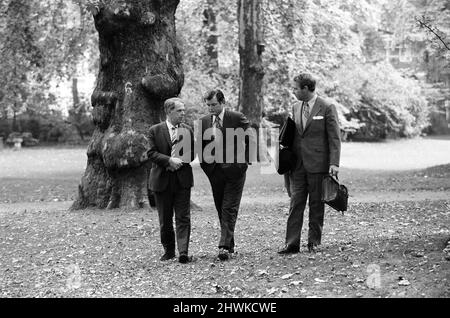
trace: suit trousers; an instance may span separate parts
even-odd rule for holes
[[[234,232],[243,190],[246,178],[246,173],[244,172],[239,178],[231,178],[226,176],[219,164],[216,164],[213,171],[208,176],[212,189],[215,206],[218,214],[221,230],[221,234],[218,248],[223,248],[233,252],[235,244],[234,239]]]
[[[324,220],[324,203],[321,202],[322,186],[322,181],[326,173],[308,173],[302,164],[289,173],[290,189],[291,194],[289,215],[287,223],[286,240],[287,247],[300,248],[300,240],[303,223],[304,212],[307,200],[309,196],[309,220],[308,243],[315,246],[321,244],[322,231]]]
[[[175,234],[173,226],[173,217],[175,213],[176,235],[176,239],[179,253],[187,253],[189,244],[191,227],[190,212],[190,202],[191,188],[184,188],[180,187],[176,172],[170,172],[168,185],[165,191],[161,192],[154,192],[156,206],[158,211],[160,228],[161,243],[166,251],[175,251]]]

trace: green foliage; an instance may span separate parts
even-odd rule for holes
[[[2,56],[1,62],[0,87],[2,97],[0,103],[3,114],[8,110],[15,114],[23,110],[28,98],[33,90],[33,86],[40,88],[42,80],[41,76],[33,76],[36,69],[38,69],[42,62],[42,54],[37,45],[37,40],[35,35],[30,27],[31,21],[30,17],[32,9],[29,1],[10,1],[3,9],[1,13],[1,20],[4,27],[0,30],[2,41],[0,45],[0,52]]]
[[[447,61],[447,67],[450,62],[450,3],[446,0],[427,0],[423,1],[412,1],[415,5],[415,29],[419,31],[418,35],[427,41],[427,48],[431,54],[436,57],[444,57]],[[430,29],[424,27],[417,21],[422,21],[428,25]]]
[[[95,30],[84,5],[84,0],[58,1],[49,0],[41,1],[10,0],[1,2],[0,13],[0,37],[5,40],[0,43],[0,51],[2,55],[0,62],[0,112],[2,117],[11,117],[29,110],[45,113],[53,106],[61,106],[55,105],[56,99],[49,93],[51,82],[72,77],[77,71],[77,67],[82,60],[89,59],[95,64],[96,58],[91,57],[97,52]]]
[[[265,71],[264,101],[267,118],[271,121],[281,124],[290,111],[296,100],[292,93],[292,78],[301,71],[315,74],[318,79],[318,93],[332,99],[337,108],[342,129],[351,133],[362,131],[353,138],[374,140],[401,136],[410,137],[418,135],[428,124],[428,106],[418,82],[403,75],[386,62],[387,45],[385,32],[380,32],[383,28],[395,30],[394,40],[405,34],[413,36],[414,21],[410,17],[410,10],[415,7],[405,0],[396,5],[383,1],[355,1],[351,0],[337,1],[307,1],[282,0],[264,2],[265,34],[265,51],[263,55]],[[205,53],[201,25],[201,13],[207,2],[186,0],[181,2],[177,15],[178,36],[184,59],[186,81],[181,95],[190,101],[195,113],[203,113],[201,95],[208,88],[218,86],[224,89],[232,107],[236,107],[239,90],[239,80],[236,75],[239,71],[236,4],[217,1],[219,44],[219,73],[209,76],[204,66]],[[395,26],[387,24],[390,20],[399,22]]]
[[[11,132],[12,132],[11,127],[11,126],[8,120],[0,118],[0,137],[2,137],[4,141]]]
[[[447,42],[450,31],[450,8],[446,0],[404,0],[398,1],[376,0],[322,0],[308,1],[286,0],[271,1],[263,0],[265,26],[265,49],[263,56],[265,73],[264,96],[265,112],[269,120],[278,122],[288,114],[295,100],[292,94],[292,78],[300,72],[311,72],[318,78],[318,91],[321,95],[332,98],[338,109],[342,128],[351,131],[360,130],[360,139],[378,139],[393,136],[416,136],[428,125],[428,104],[421,96],[425,96],[431,107],[441,100],[428,95],[431,90],[421,90],[417,81],[405,75],[421,71],[442,82],[441,70],[449,65],[450,55],[437,40],[417,24],[416,17],[422,17],[433,24]],[[0,62],[0,119],[30,111],[46,115],[52,109],[61,107],[50,93],[50,83],[77,75],[81,68],[87,68],[94,74],[98,69],[98,40],[90,10],[94,10],[99,1],[81,0],[64,1],[60,0],[5,0],[0,3],[0,49],[3,58]],[[237,108],[239,89],[238,23],[236,1],[181,0],[177,10],[177,39],[182,55],[186,82],[180,95],[187,101],[189,122],[206,113],[201,96],[208,88],[219,87],[223,89],[230,108]],[[219,69],[210,75],[207,65],[206,41],[209,34],[205,27],[203,12],[211,4],[216,13],[219,59]],[[393,47],[404,47],[408,43],[417,45],[418,56],[407,72],[402,72],[388,64],[387,53]],[[87,103],[84,112],[72,108],[67,120],[74,125],[54,125],[50,140],[64,131],[69,132],[91,131]],[[424,49],[430,62],[422,66]]]
[[[355,64],[351,67],[342,68],[333,74],[336,80],[334,88],[329,90],[329,94],[332,94],[351,108],[350,117],[355,117],[366,125],[353,137],[354,139],[377,140],[389,137],[411,137],[419,135],[428,125],[428,104],[422,93],[422,89],[417,80],[406,78],[388,63],[385,62],[369,66],[361,64]]]
[[[91,117],[84,113],[79,123],[75,125],[63,118],[61,112],[55,111],[49,111],[46,113],[35,113],[28,111],[28,112],[18,115],[16,119],[16,128],[13,127],[13,119],[0,119],[0,137],[4,137],[4,141],[11,133],[16,133],[21,134],[26,133],[30,133],[34,139],[38,139],[41,144],[52,143],[79,144],[84,142],[92,135],[94,128]]]
[[[201,114],[205,114],[204,104],[202,100],[202,96],[208,89],[220,87],[224,92],[229,107],[236,108],[238,103],[239,89],[239,74],[238,37],[237,10],[236,3],[223,0],[219,0],[214,3],[217,16],[217,26],[219,37],[219,73],[208,74],[206,59],[206,48],[205,44],[207,35],[203,29],[203,12],[207,6],[207,0],[196,1],[192,0],[181,1],[176,14],[177,28],[177,36],[178,44],[182,53],[185,76],[185,83],[181,95],[187,102],[187,106],[196,108],[195,112]]]

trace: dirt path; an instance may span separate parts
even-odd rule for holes
[[[183,266],[177,262],[159,262],[161,251],[157,213],[153,211],[93,210],[68,212],[71,201],[62,202],[18,203],[0,205],[0,226],[4,239],[0,245],[0,297],[180,297],[251,298],[357,297],[450,297],[450,262],[444,259],[443,247],[450,234],[450,201],[391,202],[379,204],[352,202],[351,212],[343,216],[338,213],[327,213],[322,250],[315,254],[308,254],[302,244],[302,253],[285,257],[280,256],[275,252],[283,245],[288,208],[285,200],[268,204],[259,198],[244,199],[236,229],[236,242],[239,252],[229,262],[221,263],[216,260],[219,226],[213,204],[205,198],[200,204],[205,210],[192,213],[192,243],[189,249],[195,257],[194,263]],[[307,228],[303,229],[302,237],[307,237]]]
[[[349,205],[356,203],[371,203],[394,202],[410,202],[429,201],[450,200],[450,192],[446,191],[406,191],[404,192],[377,192],[355,193],[349,197]],[[57,201],[55,202],[31,202],[9,203],[0,203],[0,216],[5,213],[9,213],[15,211],[21,211],[30,210],[37,211],[41,210],[52,211],[68,211],[74,201]],[[243,197],[241,203],[250,205],[255,203],[269,205],[276,205],[289,204],[289,199],[287,195],[273,197],[265,196]],[[193,201],[201,207],[212,204],[210,196],[193,196]],[[350,208],[348,213],[352,213]]]

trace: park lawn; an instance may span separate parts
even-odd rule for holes
[[[260,166],[254,165],[248,171],[246,186],[236,228],[237,253],[232,260],[222,263],[216,260],[219,226],[208,182],[198,166],[194,167],[195,186],[192,200],[202,208],[192,211],[192,229],[190,251],[195,258],[193,263],[182,265],[176,261],[160,262],[161,251],[157,213],[149,208],[135,211],[114,210],[108,211],[94,209],[81,211],[68,211],[83,171],[69,171],[60,167],[54,173],[13,176],[7,175],[0,176],[0,256],[0,297],[450,297],[450,263],[443,252],[450,235],[450,164],[426,169],[388,172],[342,169],[341,180],[349,186],[351,195],[348,213],[343,215],[327,208],[326,212],[322,250],[317,254],[308,254],[303,245],[301,253],[290,256],[279,256],[276,252],[283,245],[288,209],[288,199],[281,176],[260,174]],[[373,194],[391,195],[405,193],[415,195],[413,200],[371,200]],[[308,236],[304,226],[302,239]]]
[[[372,193],[387,194],[394,192],[399,193],[405,192],[410,193],[422,193],[425,199],[428,192],[440,192],[442,197],[450,196],[450,165],[442,165],[425,169],[402,171],[382,171],[378,170],[372,171],[357,169],[341,168],[340,179],[349,189],[350,198],[358,198]],[[62,202],[75,200],[79,183],[84,171],[61,172],[21,176],[20,177],[10,176],[2,177],[0,172],[0,203],[41,202]],[[286,199],[286,194],[283,177],[276,174],[260,174],[261,169],[259,165],[250,166],[247,175],[246,185],[244,189],[244,198],[256,198],[276,200]],[[205,197],[210,198],[211,194],[209,182],[197,164],[194,168],[194,181],[193,196],[201,200]]]

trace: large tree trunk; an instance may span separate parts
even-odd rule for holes
[[[258,126],[261,120],[263,104],[263,94],[262,90],[263,84],[264,70],[262,60],[262,53],[264,50],[264,39],[262,17],[262,0],[238,0],[239,36],[240,74],[240,83],[239,108],[254,125]]]
[[[216,73],[218,72],[219,63],[218,60],[218,37],[216,17],[216,9],[215,5],[217,0],[207,0],[207,6],[203,13],[204,18],[203,23],[203,32],[206,37],[206,48],[207,60],[206,64],[209,74]]]
[[[264,38],[262,16],[262,0],[238,0],[239,38],[240,76],[239,110],[245,114],[258,133],[257,140],[258,155],[257,160],[260,161],[260,128],[263,106],[263,85],[264,69],[262,59],[262,54],[264,50]]]
[[[142,208],[146,192],[147,165],[141,159],[148,149],[148,132],[150,127],[164,119],[163,104],[165,99],[179,95],[184,79],[179,50],[176,46],[175,33],[175,12],[180,0],[103,0],[94,5],[90,5],[90,9],[94,16],[96,28],[99,34],[100,68],[96,87],[91,98],[93,109],[93,118],[96,128],[87,151],[87,166],[79,188],[78,199],[73,203],[72,209],[81,209],[89,207],[110,208],[126,207],[131,208]]]

